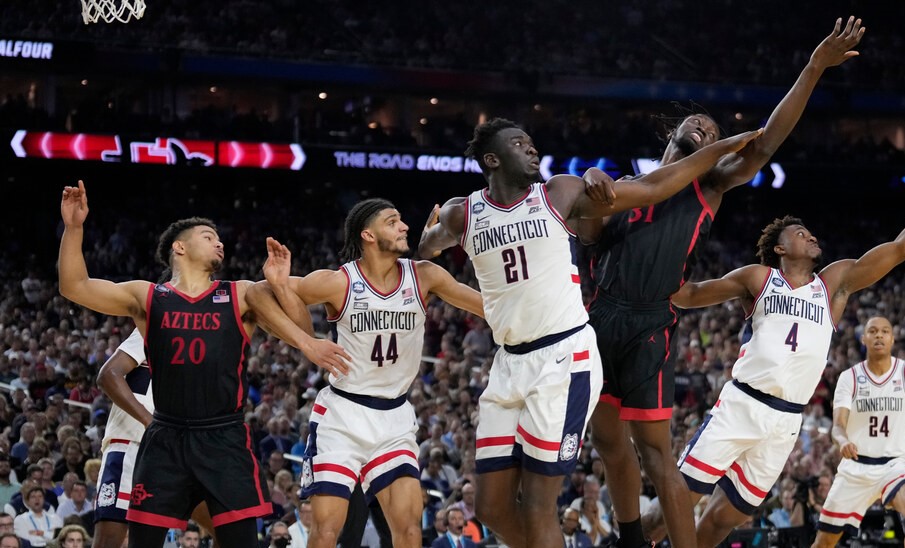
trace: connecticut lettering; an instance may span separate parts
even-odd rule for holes
[[[822,304],[813,303],[801,298],[788,295],[771,294],[764,299],[764,315],[777,314],[799,317],[813,322],[817,324],[823,325],[825,308]]]
[[[889,397],[874,397],[876,398],[856,399],[856,405],[857,411],[870,413],[875,412],[900,412],[903,408],[903,402],[901,397],[897,398]]]
[[[219,312],[215,313],[195,313],[172,311],[166,311],[162,318],[160,328],[191,330],[218,330],[221,324]]]
[[[350,317],[350,325],[352,333],[383,331],[404,331],[413,329],[416,321],[416,312],[382,311],[378,310],[376,311],[366,311],[353,313]]]
[[[496,227],[490,227],[475,234],[472,238],[472,242],[475,256],[484,252],[499,247],[525,240],[549,237],[546,219],[534,219],[512,223]]]

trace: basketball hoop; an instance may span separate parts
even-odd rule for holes
[[[109,24],[115,21],[127,23],[133,18],[140,19],[143,15],[146,7],[145,0],[81,0],[83,21],[87,25],[102,20]]]

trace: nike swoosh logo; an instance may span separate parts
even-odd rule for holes
[[[476,217],[476,222],[481,222],[490,217],[489,216],[488,214],[487,216],[481,217]]]
[[[567,356],[563,356],[562,358],[556,360],[556,363],[560,363],[564,361],[565,360]]]
[[[368,298],[365,296],[360,296],[362,297],[357,296],[353,298],[355,299],[353,300],[358,301],[363,300]]]

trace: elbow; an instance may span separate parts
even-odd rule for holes
[[[98,373],[96,380],[96,383],[99,389],[105,394],[109,396],[111,387],[111,371],[109,367],[102,367]]]

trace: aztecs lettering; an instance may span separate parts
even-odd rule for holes
[[[212,313],[208,312],[202,313],[195,313],[172,311],[168,311],[163,314],[160,328],[202,331],[210,331],[217,330],[221,327],[220,312]]]
[[[415,328],[417,314],[415,312],[381,311],[370,311],[353,313],[349,318],[351,331],[353,333],[389,331],[409,331]]]
[[[538,238],[550,238],[546,219],[536,219],[507,224],[497,227],[491,227],[476,233],[472,238],[472,243],[474,250],[474,255],[479,255],[486,251],[518,242]]]
[[[782,294],[772,294],[764,298],[764,315],[777,314],[798,317],[815,323],[819,325],[824,325],[825,307],[821,304],[813,303],[801,298]]]

